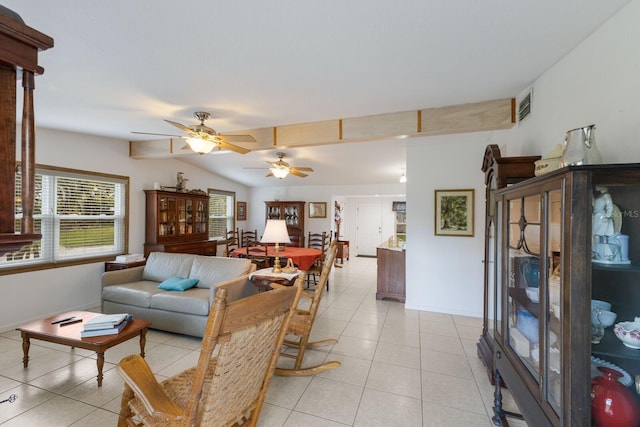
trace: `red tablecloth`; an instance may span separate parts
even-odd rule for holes
[[[322,253],[321,249],[296,247],[279,247],[279,258],[290,258],[299,269],[306,271],[315,261],[321,257]],[[232,257],[242,257],[247,255],[247,247],[235,249],[232,253]],[[271,257],[275,257],[275,246],[267,246],[267,256]],[[256,247],[256,254],[263,252],[263,247]],[[251,254],[252,249],[250,246],[249,250]]]

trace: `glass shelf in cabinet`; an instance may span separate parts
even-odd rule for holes
[[[640,361],[640,350],[628,348],[615,336],[612,326],[608,328],[605,328],[605,333],[599,344],[592,344],[591,348],[591,352],[598,357],[602,356],[607,357],[614,357]]]

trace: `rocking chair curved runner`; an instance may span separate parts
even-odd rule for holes
[[[295,310],[288,324],[284,345],[288,348],[292,348],[298,351],[294,354],[282,352],[279,356],[296,359],[292,368],[276,368],[275,374],[281,376],[305,376],[312,375],[341,366],[340,361],[329,361],[316,366],[302,368],[305,350],[338,343],[337,339],[327,339],[313,342],[309,342],[311,332],[319,307],[323,292],[337,253],[337,244],[334,240],[330,245],[327,253],[327,257],[323,266],[319,281],[313,292],[302,291],[300,302],[309,300],[309,305],[307,309],[299,308]],[[283,285],[271,284],[275,288],[281,288]]]
[[[137,355],[128,356],[122,359],[117,368],[125,383],[118,426],[236,426],[255,426],[275,367],[279,349],[283,342],[286,326],[302,290],[304,278],[300,277],[295,286],[259,294],[226,304],[226,289],[218,290],[207,324],[197,365],[159,383],[144,359]]]

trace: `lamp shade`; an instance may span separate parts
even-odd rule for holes
[[[269,219],[266,223],[265,231],[261,240],[261,243],[291,243],[288,233],[287,226],[285,220],[281,220]]]

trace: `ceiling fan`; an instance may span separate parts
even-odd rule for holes
[[[290,164],[286,162],[282,159],[286,157],[286,153],[282,152],[277,152],[276,154],[279,160],[272,162],[266,161],[271,166],[267,168],[255,168],[258,169],[269,169],[270,173],[265,176],[268,177],[274,176],[277,178],[281,179],[285,178],[288,174],[291,174],[300,177],[304,177],[309,176],[302,172],[313,172],[313,169],[309,167],[295,167],[288,165]]]
[[[218,133],[213,129],[205,125],[204,122],[211,117],[209,112],[195,112],[194,117],[200,121],[199,125],[186,126],[177,122],[165,119],[166,122],[180,129],[188,134],[187,136],[183,135],[178,135],[138,132],[131,132],[137,134],[167,136],[178,137],[186,140],[189,147],[194,151],[200,154],[206,154],[210,152],[214,149],[221,150],[228,150],[243,154],[247,153],[251,150],[230,143],[232,142],[256,142],[254,138],[250,135],[223,135]]]

